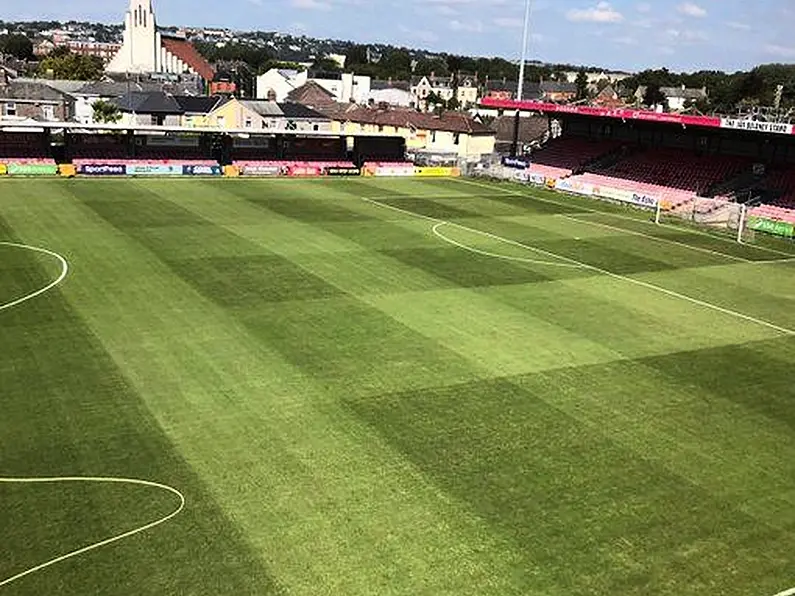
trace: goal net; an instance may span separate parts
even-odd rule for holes
[[[656,216],[657,223],[667,223],[690,224],[722,234],[733,237],[740,242],[749,242],[753,241],[754,230],[747,226],[746,206],[742,204],[717,198],[693,197],[683,201],[675,202],[662,200],[658,205]]]

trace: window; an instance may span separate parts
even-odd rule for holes
[[[319,131],[319,126],[320,125],[316,124],[312,126],[314,131]]]
[[[43,118],[47,121],[55,121],[55,113],[54,106],[50,105],[43,105],[42,110]]]
[[[457,145],[459,144],[460,140],[460,133],[454,133],[453,140],[454,144]]]
[[[150,123],[153,125],[158,125],[158,116],[156,115],[151,115],[150,118]]]
[[[5,104],[4,111],[4,115],[9,116],[16,116],[17,112],[16,111],[16,104],[11,102]]]
[[[432,130],[434,131],[431,131],[431,143],[436,142],[436,130]]]
[[[246,128],[251,128],[252,126],[252,122],[251,118],[246,118],[244,126]]]
[[[224,116],[219,116],[216,118],[217,126],[220,127],[224,127],[225,121],[225,120]]]

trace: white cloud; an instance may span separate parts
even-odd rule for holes
[[[508,17],[498,17],[493,19],[493,23],[497,26],[503,28],[522,28],[523,26],[524,20],[520,18]]]
[[[696,4],[689,2],[685,2],[677,6],[677,11],[682,14],[688,16],[698,18],[704,18],[707,14],[707,10],[700,6]]]
[[[769,44],[764,47],[766,53],[780,57],[787,58],[795,58],[795,47],[784,46],[776,44]]]
[[[567,20],[574,22],[614,23],[618,23],[623,22],[624,18],[623,14],[614,9],[610,3],[602,1],[597,4],[593,7],[584,9],[570,9],[566,14]]]
[[[648,2],[642,2],[636,5],[636,10],[641,13],[648,13],[651,11],[652,7]]]
[[[480,21],[465,22],[455,19],[449,22],[449,28],[455,31],[474,32],[483,32],[483,27]]]
[[[291,0],[291,5],[295,8],[307,10],[321,10],[325,11],[330,10],[331,6],[327,3],[320,0]]]
[[[725,23],[727,27],[738,30],[745,30],[743,31],[751,30],[751,26],[749,24],[745,23],[731,21]]]

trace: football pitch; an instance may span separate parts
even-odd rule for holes
[[[691,595],[772,596],[795,586],[795,245],[747,246],[687,228],[652,225],[645,214],[546,191],[462,180],[4,180],[0,189],[0,594],[454,596]]]

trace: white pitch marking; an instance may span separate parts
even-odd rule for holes
[[[33,484],[56,483],[107,483],[143,486],[164,490],[176,496],[179,500],[179,505],[175,510],[165,516],[134,529],[110,537],[58,556],[0,581],[0,588],[29,575],[64,561],[151,529],[172,519],[183,510],[186,502],[184,495],[176,488],[163,484],[146,480],[118,477],[71,476],[73,477],[0,477],[0,484]],[[62,266],[62,271],[56,279],[44,287],[18,299],[0,305],[0,312],[19,305],[41,295],[60,284],[68,276],[69,266],[64,257],[48,249],[11,242],[0,242],[0,246],[8,246],[45,254],[56,258]]]
[[[706,253],[745,263],[754,263],[754,261],[740,257],[676,241],[651,235],[636,231],[599,222],[595,222],[584,220],[565,214],[560,214],[559,217],[583,224],[600,227],[621,232],[627,234],[650,239],[656,241],[679,246],[692,250]]]
[[[54,257],[60,262],[62,270],[58,277],[52,282],[44,287],[18,299],[5,304],[0,304],[0,311],[6,310],[32,299],[48,291],[61,283],[67,277],[69,270],[69,265],[65,258],[58,254],[47,249],[11,242],[0,242],[0,246],[6,246],[34,251]]]
[[[693,229],[685,229],[680,227],[663,224],[659,224],[649,221],[645,221],[632,217],[626,215],[582,207],[586,211],[590,214],[594,214],[622,219],[635,222],[646,223],[650,225],[656,225],[678,231],[683,231],[690,234],[704,236],[716,240],[733,244],[737,244],[736,241]],[[452,178],[452,180],[459,182],[493,190],[500,190],[504,194],[521,197],[525,197],[537,201],[564,207],[571,207],[565,203],[522,192],[515,190],[499,188],[495,188],[495,186],[471,180],[467,180],[462,178]],[[778,254],[783,256],[792,257],[793,254],[762,246],[754,245],[750,245],[753,249],[774,254]],[[583,213],[581,215],[587,215]]]
[[[709,309],[766,327],[787,335],[795,335],[795,330],[791,329],[730,309],[726,308],[647,282],[622,275],[558,254],[525,244],[484,231],[453,222],[448,222],[368,199],[363,197],[366,202],[413,216],[438,223],[444,223],[497,240],[554,258],[562,260],[602,274],[606,276],[640,286]]]
[[[455,246],[476,254],[501,259],[526,263],[553,266],[575,268],[581,268],[581,266],[575,264],[562,262],[554,262],[502,255],[485,251],[462,244],[446,236],[439,232],[439,228],[445,225],[449,225],[449,222],[441,222],[433,225],[432,232],[439,238]]]
[[[143,486],[164,490],[173,494],[180,500],[177,508],[167,515],[137,528],[108,538],[64,554],[37,565],[15,575],[0,581],[0,587],[7,585],[26,576],[66,560],[94,550],[151,529],[168,521],[180,513],[184,508],[186,501],[184,495],[178,490],[168,485],[137,479],[110,477],[77,477],[27,478],[22,477],[18,478],[0,478],[0,483],[13,484],[86,482],[95,483],[104,483],[127,484]]]
[[[795,596],[795,588],[791,588],[774,595],[775,596]]]

